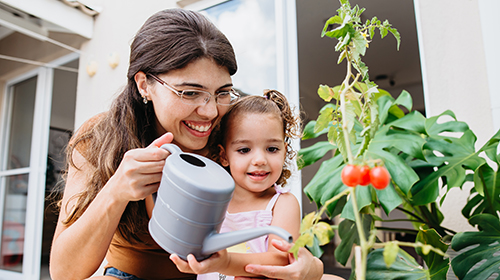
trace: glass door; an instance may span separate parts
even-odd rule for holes
[[[296,7],[295,1],[283,0],[205,0],[186,6],[185,8],[199,11],[209,18],[226,36],[234,48],[238,65],[238,72],[232,77],[235,88],[241,93],[251,95],[262,95],[264,89],[275,89],[287,96],[289,102],[296,107],[298,114],[299,102],[297,41]],[[299,170],[295,170],[288,185],[301,203],[301,178]],[[296,151],[301,147],[298,138],[293,144]]]
[[[41,222],[43,218],[44,187],[50,112],[51,89],[51,78],[52,70],[41,68],[8,83],[5,90],[0,127],[0,238],[0,279],[39,279],[40,267]]]

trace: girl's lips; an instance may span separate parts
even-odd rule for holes
[[[270,173],[271,172],[250,172],[246,174],[253,180],[258,181],[260,181],[266,179]]]

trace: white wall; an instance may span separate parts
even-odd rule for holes
[[[83,122],[92,116],[108,109],[113,98],[126,84],[130,45],[135,34],[146,20],[150,16],[156,12],[168,8],[176,7],[176,0],[152,0],[128,1],[112,0],[107,0],[100,3],[103,11],[95,18],[94,33],[93,38],[83,45],[79,68],[75,122],[75,128],[79,127]],[[113,70],[108,64],[108,56],[112,53],[118,53],[120,60],[118,66]],[[86,68],[92,61],[98,64],[97,73],[91,78],[87,73]]]
[[[488,80],[487,65],[485,57],[482,29],[478,0],[414,0],[417,17],[417,27],[419,39],[424,87],[424,95],[427,116],[435,116],[449,109],[455,113],[459,121],[466,121],[477,137],[476,148],[481,147],[494,133],[493,119]],[[443,212],[445,216],[444,226],[457,230],[470,230],[471,228],[460,212],[466,201],[471,185],[466,185],[462,192],[456,187],[450,192],[443,205]]]

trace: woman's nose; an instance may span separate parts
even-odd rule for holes
[[[219,115],[217,103],[216,104],[215,98],[210,98],[210,100],[206,103],[204,105],[200,105],[197,110],[197,111],[199,115],[211,120],[212,119],[216,118]]]

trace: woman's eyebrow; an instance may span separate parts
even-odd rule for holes
[[[192,87],[201,89],[205,90],[208,89],[204,86],[200,84],[196,83],[186,82],[182,82],[184,83],[177,84],[174,86],[187,87]],[[228,83],[218,88],[220,89],[228,87],[232,87],[233,85],[232,83]]]

